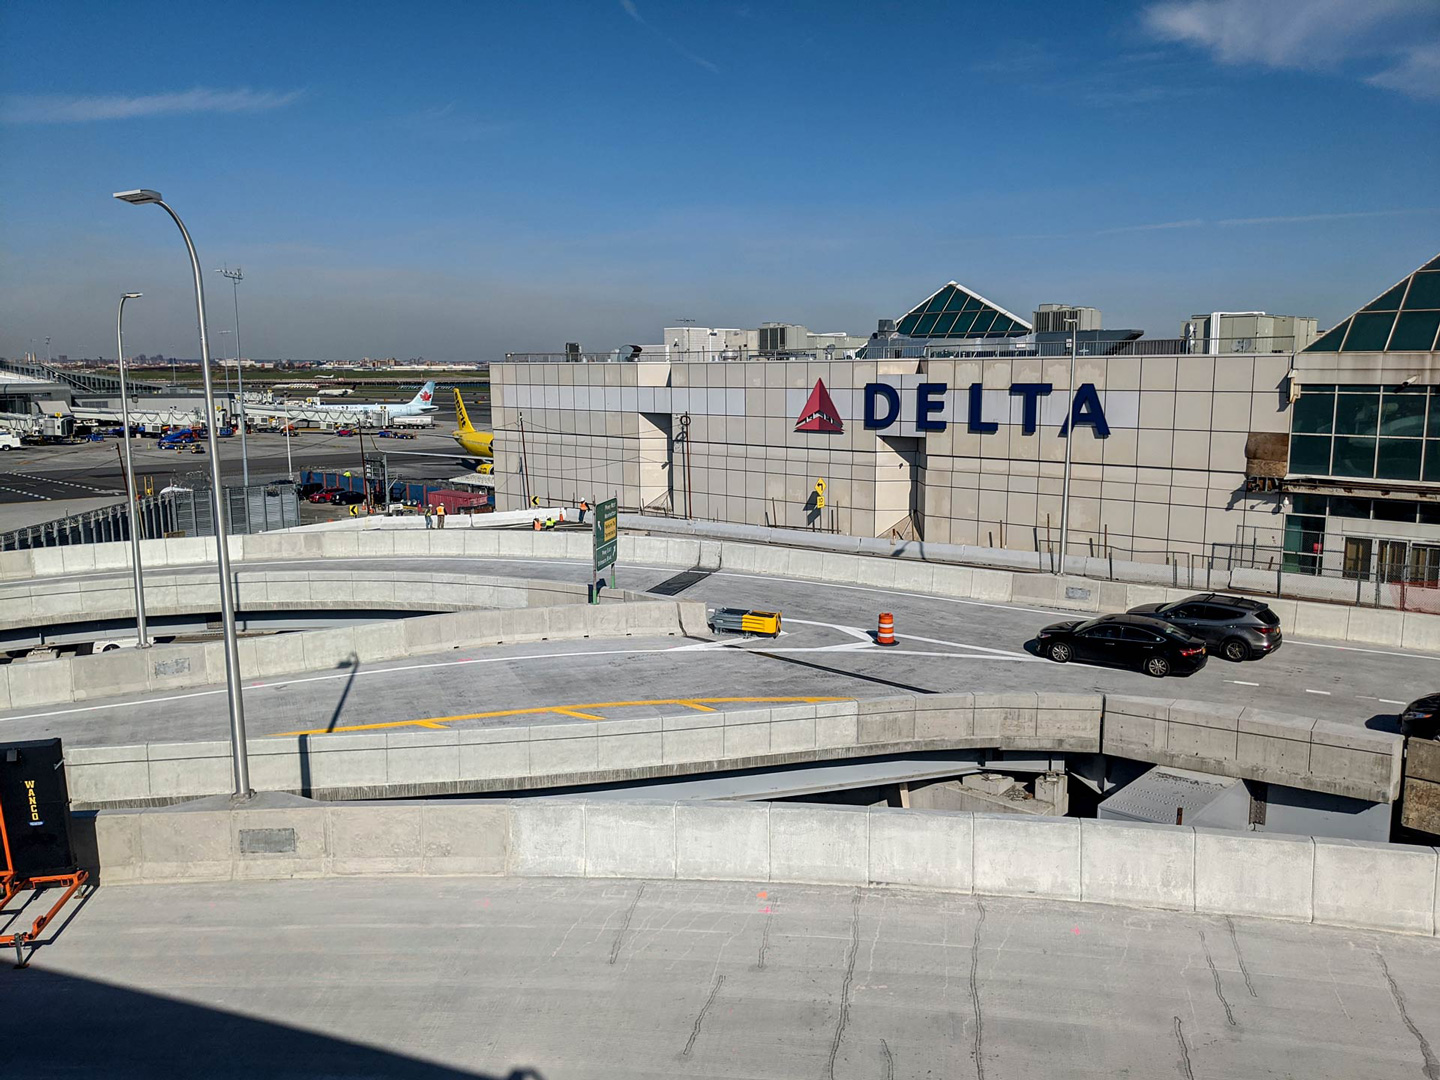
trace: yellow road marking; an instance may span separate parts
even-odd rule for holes
[[[471,720],[547,714],[557,714],[603,722],[605,717],[592,714],[591,710],[661,706],[681,706],[713,712],[709,705],[740,703],[814,703],[849,700],[839,696],[732,696],[679,699],[661,699],[618,701],[581,704],[544,706],[501,710],[432,718],[421,718],[278,733],[275,737],[289,737],[414,727],[443,730],[446,724]]]

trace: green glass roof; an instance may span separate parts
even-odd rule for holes
[[[1309,352],[1353,352],[1440,351],[1440,256],[1435,257],[1319,338],[1303,351]]]
[[[897,321],[897,332],[912,337],[951,340],[978,338],[1020,336],[1032,332],[1031,324],[955,282],[950,282],[914,307]]]

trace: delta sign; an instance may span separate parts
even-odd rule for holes
[[[1001,424],[1017,425],[1023,435],[1035,435],[1041,426],[1058,428],[1063,438],[1071,425],[1089,428],[1095,438],[1107,438],[1113,426],[1136,427],[1138,418],[1139,391],[1103,391],[1091,383],[1079,383],[1073,395],[1046,382],[1013,383],[1003,388],[986,388],[981,382],[954,388],[920,374],[889,377],[857,389],[830,390],[818,379],[797,411],[796,433],[844,433],[844,418],[862,418],[864,429],[902,437],[921,437],[957,426],[972,434],[997,433]]]

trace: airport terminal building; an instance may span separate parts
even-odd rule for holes
[[[1207,556],[1316,572],[1440,577],[1440,268],[1438,256],[1316,339],[1312,320],[1222,311],[1190,319],[1177,339],[1151,339],[1134,330],[1103,330],[1093,309],[1044,307],[1029,321],[955,282],[948,283],[892,323],[886,320],[853,359],[789,351],[733,362],[672,352],[666,359],[611,363],[509,362],[492,366],[497,509],[616,496],[624,509],[709,520],[1050,552],[1058,545],[1066,442],[1073,428],[1070,553],[1153,560]]]

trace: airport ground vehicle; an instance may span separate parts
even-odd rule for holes
[[[197,441],[197,434],[191,429],[181,429],[168,432],[161,436],[158,446],[162,449],[168,449],[175,448]]]
[[[20,437],[9,431],[0,432],[0,451],[6,451],[20,448],[22,444]]]
[[[341,428],[336,430],[335,435],[342,437],[352,437],[356,435],[356,430],[349,428]]]
[[[1283,639],[1279,619],[1264,602],[1252,599],[1205,592],[1171,603],[1142,605],[1129,609],[1129,614],[1146,616],[1170,623],[1204,640],[1209,652],[1234,662],[1262,657],[1278,649]]]
[[[1157,619],[1128,614],[1116,614],[1083,621],[1075,620],[1048,625],[1037,634],[1038,651],[1059,664],[1073,660],[1136,669],[1157,678],[1172,674],[1189,675],[1203,667],[1207,659],[1205,641],[1172,624]]]
[[[778,637],[781,631],[782,618],[780,612],[770,612],[732,608],[716,608],[709,611],[707,620],[712,631],[729,631]]]
[[[1440,738],[1440,692],[1419,698],[1407,705],[1401,715],[1401,734],[1412,737],[1431,739]]]

